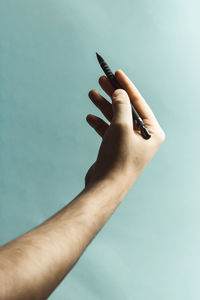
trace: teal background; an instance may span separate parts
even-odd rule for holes
[[[199,81],[200,59],[200,21],[199,17],[200,3],[194,0],[187,1],[171,0],[166,1],[154,0],[95,1],[91,0],[80,1],[48,0],[0,0],[0,7],[0,229],[0,241],[1,245],[35,227],[64,206],[76,196],[84,187],[84,176],[96,157],[101,140],[85,121],[88,112],[102,116],[87,97],[90,89],[97,89],[105,96],[98,83],[98,78],[103,74],[96,60],[95,51],[99,52],[107,61],[114,70],[120,68],[132,79],[150,105],[166,134],[166,140],[156,155],[139,178],[118,209],[86,250],[74,268],[49,299],[120,300],[200,300],[200,240],[199,145],[199,118],[200,102]]]

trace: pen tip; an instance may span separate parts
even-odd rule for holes
[[[100,64],[103,60],[103,59],[96,51],[96,55],[99,62]]]

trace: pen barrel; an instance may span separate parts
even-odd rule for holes
[[[131,103],[132,111],[132,115],[134,120],[137,120],[138,123],[143,123],[143,121],[137,112],[132,104]]]
[[[100,64],[103,70],[107,76],[109,78],[113,76],[114,76],[114,75],[108,65],[105,61],[101,61]]]
[[[143,138],[147,140],[148,139],[152,136],[151,135],[148,130],[144,125],[140,125],[142,126],[139,126],[141,134],[142,134]]]
[[[108,78],[115,89],[122,89],[122,88],[118,82],[115,76],[112,72],[110,68],[106,62],[105,61],[101,61],[100,64],[104,72]]]
[[[133,120],[135,123],[137,128],[140,129],[141,133],[144,138],[145,139],[149,139],[151,136],[148,130],[145,126],[142,119],[139,115],[131,103],[132,108],[132,112]]]
[[[115,89],[123,89],[119,83],[118,82],[116,78],[112,72],[112,75],[109,77],[108,77],[111,83]]]

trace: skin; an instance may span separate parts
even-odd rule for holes
[[[88,122],[103,139],[95,162],[89,169],[85,177],[85,188],[67,205],[43,223],[21,236],[0,247],[0,300],[31,299],[45,300],[55,289],[76,263],[86,248],[120,204],[141,173],[158,150],[165,139],[165,134],[152,111],[144,99],[131,81],[122,70],[117,70],[115,74],[123,89],[114,90],[105,75],[99,78],[99,84],[111,99],[111,103],[104,98],[97,90],[91,90],[88,95],[91,100],[100,110],[109,122],[106,122],[94,115],[89,114],[86,118]],[[133,125],[130,101],[134,105],[152,136],[149,140],[144,140]]]

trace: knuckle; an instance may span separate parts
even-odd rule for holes
[[[162,141],[164,142],[165,138],[166,140],[166,135],[164,131],[161,129],[161,131],[160,136]]]
[[[165,141],[166,137],[166,134],[165,133],[161,128],[157,134],[157,140],[159,144],[161,144]]]
[[[115,98],[114,101],[117,105],[126,105],[127,104],[124,100],[123,98]]]
[[[116,132],[126,133],[130,133],[132,132],[132,128],[130,124],[126,122],[122,122],[116,121],[118,122],[113,123],[113,125],[115,128]]]
[[[113,97],[120,97],[118,96],[122,97],[126,97],[127,95],[126,91],[123,89],[116,89],[113,93]]]

